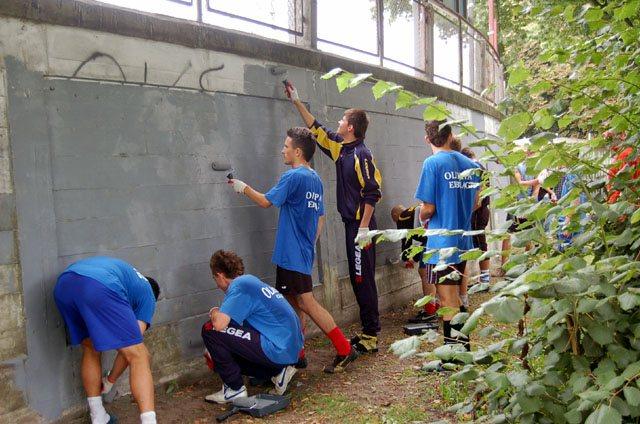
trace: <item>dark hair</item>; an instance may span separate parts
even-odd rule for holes
[[[152,289],[155,298],[157,301],[159,297],[161,292],[160,287],[156,280],[151,277],[147,276],[145,276],[145,277],[149,283]]]
[[[293,148],[300,148],[305,161],[309,162],[312,159],[316,149],[316,140],[314,136],[309,129],[301,127],[294,127],[287,130],[287,136],[290,137],[293,142]]]
[[[236,277],[244,274],[244,265],[242,259],[235,253],[231,251],[219,250],[212,255],[210,262],[210,267],[213,274],[222,273],[228,278],[236,278]]]
[[[465,147],[461,149],[460,153],[461,153],[467,157],[472,159],[475,158],[475,154],[472,149],[468,147]]]
[[[354,132],[354,136],[358,139],[364,139],[365,137],[369,122],[367,115],[365,111],[361,109],[352,109],[354,108],[346,110],[344,114],[349,125],[353,126]]]
[[[451,149],[455,151],[460,152],[462,148],[462,144],[460,139],[459,138],[454,136],[451,140],[450,145]]]
[[[447,121],[438,121],[434,120],[426,123],[425,125],[425,129],[427,137],[430,143],[437,147],[443,147],[446,143],[448,139],[452,132],[451,126],[447,124],[440,129],[440,125],[445,123]]]

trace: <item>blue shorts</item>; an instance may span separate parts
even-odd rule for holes
[[[105,351],[135,345],[143,342],[142,335],[136,318],[128,300],[96,280],[68,271],[60,276],[54,289],[54,299],[68,329],[72,345],[80,344],[85,338],[90,338],[96,351]]]

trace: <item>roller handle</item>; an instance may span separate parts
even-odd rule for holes
[[[216,417],[216,421],[218,422],[222,422],[224,421],[233,415],[239,412],[241,410],[237,407],[233,406],[231,409],[220,415]]]

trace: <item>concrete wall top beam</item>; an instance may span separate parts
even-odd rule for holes
[[[498,119],[502,118],[501,113],[488,103],[458,91],[395,71],[377,66],[356,61],[319,51],[226,29],[174,18],[123,9],[91,1],[69,0],[62,2],[55,0],[33,0],[26,2],[19,0],[5,0],[0,3],[0,15],[39,22],[47,24],[77,27],[145,39],[182,45],[189,47],[224,52],[301,67],[322,72],[338,67],[357,73],[364,72],[372,72],[377,78],[393,81],[402,85],[407,89],[423,95],[437,96],[440,100],[474,110]]]

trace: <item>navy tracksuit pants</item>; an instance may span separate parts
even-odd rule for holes
[[[238,390],[243,384],[243,375],[253,376],[262,379],[268,379],[280,373],[285,366],[273,362],[267,357],[262,349],[260,340],[261,334],[254,328],[248,325],[242,326],[232,320],[224,331],[216,331],[209,320],[202,327],[202,336],[204,343],[214,362],[214,371],[219,374],[223,382],[233,390]]]
[[[351,284],[360,310],[360,317],[363,333],[372,336],[376,336],[380,331],[380,326],[378,306],[378,295],[375,280],[375,243],[364,249],[362,249],[354,243],[360,225],[360,221],[345,221],[346,250]],[[377,228],[375,217],[372,217],[369,226],[370,231]]]

